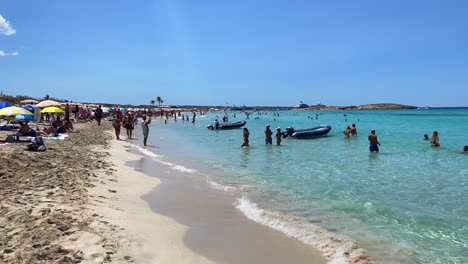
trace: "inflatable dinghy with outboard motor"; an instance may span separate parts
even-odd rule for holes
[[[332,130],[331,126],[327,125],[322,125],[312,128],[295,130],[294,128],[290,127],[286,128],[286,130],[283,134],[283,138],[289,137],[300,138],[310,138],[322,136],[327,134]]]
[[[239,121],[237,122],[231,123],[219,124],[217,128],[216,129],[214,124],[211,124],[206,127],[211,130],[218,129],[233,129],[243,127],[246,123],[246,121]]]

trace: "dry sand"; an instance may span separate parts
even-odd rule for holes
[[[97,170],[111,174],[113,170],[107,160],[108,153],[104,151],[95,151],[94,148],[106,149],[110,136],[103,132],[107,127],[87,124],[82,127],[82,132],[74,134],[66,140],[48,140],[49,151],[43,152],[30,152],[26,150],[28,141],[0,146],[0,238],[0,262],[7,263],[76,263],[82,260],[84,254],[79,251],[66,249],[57,242],[62,238],[67,237],[82,231],[94,233],[90,225],[94,220],[86,208],[89,201],[87,187],[93,187],[98,178]],[[114,250],[114,245],[103,243],[103,248],[108,248],[110,252]],[[4,138],[12,132],[1,132],[0,138]],[[107,259],[107,255],[101,255],[101,260]]]

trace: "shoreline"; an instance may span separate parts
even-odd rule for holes
[[[129,164],[140,172],[144,171],[160,179],[161,184],[142,197],[150,205],[153,212],[167,216],[188,228],[183,240],[185,245],[195,252],[206,257],[216,263],[285,263],[289,261],[296,263],[326,263],[327,261],[318,250],[296,239],[287,236],[283,233],[250,220],[234,207],[235,197],[219,190],[214,189],[201,179],[194,178],[165,164],[161,164],[147,157],[142,157],[140,161],[135,161]]]
[[[170,157],[158,155],[147,149],[137,145],[132,145],[133,153],[140,153],[145,156],[140,161],[131,162],[131,166],[142,172],[148,173],[161,179],[163,184],[144,196],[155,212],[165,214],[187,226],[200,225],[199,219],[204,219],[203,224],[209,223],[215,226],[220,224],[214,221],[208,216],[215,209],[222,212],[222,217],[228,215],[229,223],[247,221],[257,229],[265,229],[269,232],[278,233],[283,239],[288,240],[284,245],[291,248],[290,244],[294,244],[296,251],[298,246],[307,251],[315,251],[313,258],[324,256],[320,263],[375,263],[365,249],[357,247],[355,242],[339,235],[332,233],[316,224],[304,222],[298,218],[288,216],[262,208],[248,200],[235,188],[221,185],[215,182],[207,175],[171,162]],[[212,236],[209,230],[197,231],[199,235],[188,235],[196,238],[186,238],[187,241],[194,240],[199,242],[205,238]],[[171,200],[170,195],[176,195],[176,208],[167,208],[164,203],[158,205],[157,201],[166,201],[169,205],[175,202]],[[287,259],[277,262],[275,258],[259,263],[283,263],[288,261]],[[197,200],[203,199],[204,203],[196,203],[186,198],[189,194]],[[180,208],[186,208],[190,213],[182,215]],[[247,229],[252,227],[239,225],[238,229]],[[198,213],[193,207],[206,212],[206,214]],[[222,241],[216,244],[217,246],[227,244]],[[194,249],[203,252],[203,248],[194,247]],[[223,230],[217,233],[224,232],[229,233],[229,231]],[[242,249],[248,251],[249,246]],[[266,239],[259,239],[259,243]],[[300,259],[295,262],[302,263]],[[294,258],[293,254],[288,259]],[[213,200],[219,201],[213,204]],[[211,254],[205,250],[205,254]],[[181,199],[185,199],[182,203]],[[210,209],[206,209],[207,205]],[[204,233],[203,237],[200,233]]]

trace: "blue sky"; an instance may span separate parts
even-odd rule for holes
[[[270,1],[168,0],[156,1],[90,0],[70,1],[0,0],[0,90],[11,94],[46,95],[80,101],[144,104],[160,95],[167,104],[240,105],[294,105],[301,100],[310,104],[319,102],[329,105],[351,105],[386,102],[400,103],[423,106],[468,106],[468,1],[395,0],[391,1],[366,0],[362,1]]]

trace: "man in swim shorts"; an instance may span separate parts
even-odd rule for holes
[[[372,128],[371,133],[368,137],[369,143],[369,150],[372,152],[379,152],[379,148],[380,144],[378,140],[376,135],[375,134],[375,130],[373,129]]]
[[[143,120],[142,125],[141,123],[144,138],[143,141],[145,147],[147,144],[147,140],[149,133],[149,125],[151,122],[151,116],[146,122],[146,116],[143,116],[142,118]]]

